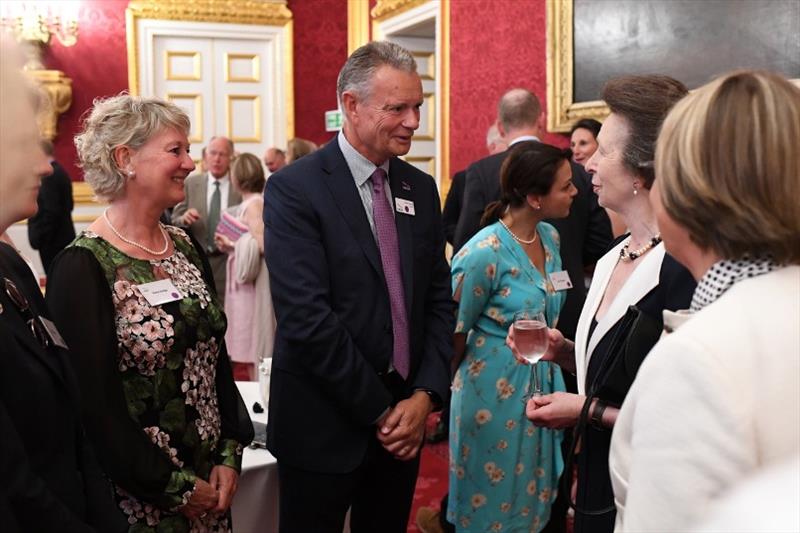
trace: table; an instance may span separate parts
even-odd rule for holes
[[[279,491],[277,467],[277,461],[267,449],[253,449],[246,446],[243,456],[241,473],[237,492],[232,503],[233,529],[234,533],[278,533],[278,495]],[[258,382],[235,382],[253,421],[267,423],[268,413],[254,413],[252,407],[255,402],[263,403],[259,397]]]

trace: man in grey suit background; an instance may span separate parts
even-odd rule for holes
[[[197,241],[203,245],[212,268],[218,297],[224,302],[227,255],[218,250],[214,242],[214,234],[222,212],[225,208],[241,203],[241,195],[233,187],[230,178],[230,165],[234,152],[233,142],[225,137],[213,137],[207,146],[203,158],[207,171],[189,176],[184,183],[185,199],[176,206],[172,213],[172,223],[188,229]]]

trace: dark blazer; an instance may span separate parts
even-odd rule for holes
[[[462,170],[454,174],[452,179],[451,186],[446,197],[442,213],[443,225],[446,241],[452,245],[454,241],[454,237],[460,213],[462,208],[466,174],[466,170]]]
[[[322,149],[291,164],[270,177],[265,190],[265,250],[277,323],[271,378],[268,449],[282,462],[308,471],[342,473],[353,471],[360,463],[376,430],[374,423],[391,404],[392,396],[379,375],[389,368],[393,347],[391,311],[379,251],[353,178],[335,139]],[[389,181],[393,196],[413,201],[416,215],[395,213],[408,318],[410,326],[411,366],[406,393],[424,388],[444,399],[448,396],[455,305],[451,296],[449,268],[444,257],[444,242],[437,190],[432,177],[395,157],[390,161]]]
[[[12,280],[28,301],[33,316],[48,316],[39,288],[28,267],[13,248],[0,242],[0,384],[0,473],[2,477],[2,498],[8,505],[0,504],[0,510],[13,516],[8,529],[14,530],[14,523],[21,531],[84,532],[94,531],[90,523],[100,531],[121,531],[126,525],[123,515],[114,505],[110,486],[100,471],[81,427],[76,384],[65,351],[55,347],[43,348],[34,336],[27,322],[29,316],[23,314],[5,292],[3,277]],[[4,515],[0,530],[7,526]]]
[[[584,282],[584,267],[594,264],[606,251],[612,240],[610,221],[604,209],[598,205],[596,196],[592,190],[590,177],[581,165],[571,162],[573,182],[578,190],[571,207],[569,216],[563,219],[547,220],[558,229],[561,239],[561,254],[563,267],[569,274],[573,287],[567,291],[567,297],[559,317],[558,328],[567,338],[573,339],[578,320],[586,297]],[[454,254],[480,229],[480,220],[486,205],[500,199],[500,168],[509,152],[505,151],[479,160],[468,167],[465,182],[464,201],[454,237]]]
[[[37,213],[27,221],[28,235],[31,246],[38,250],[46,273],[52,259],[76,237],[71,215],[73,208],[73,201],[71,179],[62,166],[55,161],[52,161],[53,173],[43,178],[37,199],[38,207]]]

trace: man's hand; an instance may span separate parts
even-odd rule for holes
[[[428,394],[423,391],[416,391],[411,397],[398,403],[381,422],[376,436],[385,449],[391,453],[399,460],[411,460],[417,456],[424,437],[425,423],[428,415],[432,410],[433,406]]]
[[[218,490],[202,479],[197,479],[192,496],[186,504],[178,510],[189,519],[195,519],[214,509],[218,505],[219,495]]]
[[[570,427],[576,424],[586,396],[563,392],[556,392],[552,394],[541,396],[535,396],[529,400],[526,406],[526,416],[534,425],[546,427],[552,429],[558,429]]]
[[[200,215],[196,208],[189,208],[181,217],[181,225],[188,226],[200,219]]]
[[[238,474],[236,470],[230,467],[222,465],[218,465],[212,468],[209,481],[211,486],[217,490],[219,494],[219,498],[216,507],[211,510],[211,512],[221,514],[227,511],[231,504],[238,486]]]

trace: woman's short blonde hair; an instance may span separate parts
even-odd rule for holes
[[[800,263],[800,89],[779,75],[761,71],[737,71],[723,76],[702,87],[679,102],[666,118],[658,140],[656,155],[656,169],[664,208],[673,220],[687,229],[692,240],[703,249],[712,250],[726,259],[770,255],[779,263]]]
[[[190,121],[187,115],[173,103],[156,98],[135,96],[121,94],[117,96],[94,100],[92,110],[84,120],[82,132],[74,139],[85,180],[91,186],[96,196],[103,201],[110,201],[118,198],[124,192],[127,176],[126,172],[118,167],[114,157],[115,148],[126,146],[135,150],[141,148],[153,135],[170,128],[180,131],[188,135],[190,128]]]
[[[238,156],[231,165],[231,174],[236,185],[244,193],[263,192],[265,184],[265,177],[263,168],[260,159],[254,155],[249,153],[243,153]]]

